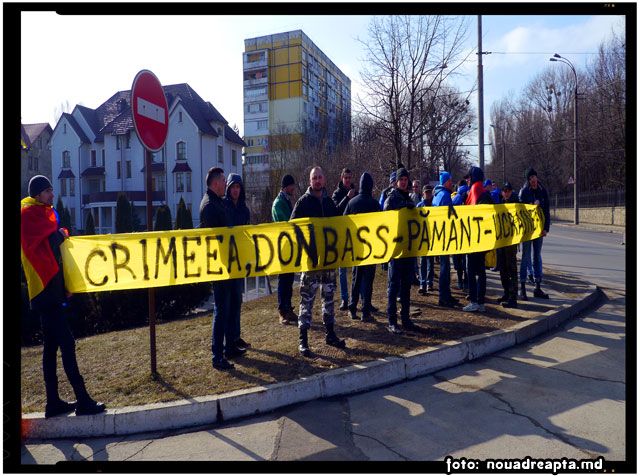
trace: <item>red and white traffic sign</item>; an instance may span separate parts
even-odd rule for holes
[[[152,152],[157,152],[162,148],[166,140],[168,131],[168,104],[161,84],[155,75],[150,70],[140,70],[134,79],[132,87],[132,111],[134,126],[140,141],[145,148]]]
[[[575,182],[572,176],[571,175],[568,181],[568,184],[571,185],[575,184]]]

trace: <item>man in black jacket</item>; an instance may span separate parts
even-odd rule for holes
[[[391,260],[389,266],[388,307],[389,331],[394,334],[402,334],[402,330],[397,324],[397,296],[400,295],[402,328],[409,330],[417,330],[417,326],[410,320],[409,314],[411,285],[414,277],[415,267],[415,258],[397,258]],[[405,208],[415,208],[415,204],[409,193],[409,174],[405,168],[399,168],[396,174],[397,185],[388,195],[384,203],[384,211]]]
[[[333,296],[336,288],[336,275],[335,268],[317,271],[305,271],[301,272],[300,287],[301,301],[298,319],[299,329],[299,350],[302,355],[307,357],[311,355],[308,343],[308,330],[310,326],[313,307],[318,288],[321,288],[322,310],[323,323],[326,329],[326,344],[343,349],[346,345],[345,341],[338,338],[334,331],[335,317]],[[329,196],[324,186],[325,182],[325,177],[321,168],[315,165],[310,172],[310,186],[295,204],[290,220],[308,217],[330,217],[337,216],[338,212],[334,203]]]
[[[26,277],[29,285],[30,303],[32,309],[40,314],[43,339],[43,376],[45,384],[46,397],[45,418],[68,413],[75,409],[76,415],[89,415],[101,413],[105,410],[105,405],[94,401],[89,395],[78,367],[75,350],[75,341],[69,327],[65,313],[71,293],[66,291],[60,246],[68,236],[67,230],[59,225],[58,214],[52,206],[54,197],[52,185],[46,176],[36,175],[30,180],[28,188],[29,196],[21,201],[21,233],[22,259]],[[58,393],[57,362],[57,351],[59,346],[64,370],[78,400],[74,403],[68,403],[61,400]],[[48,277],[43,281],[44,271]],[[40,280],[40,287],[36,284]]]
[[[336,206],[339,215],[343,215],[348,203],[356,194],[355,188],[352,182],[352,171],[348,168],[344,168],[341,173],[341,179],[335,191],[333,192],[332,199]],[[340,306],[340,310],[346,310],[349,297],[349,291],[347,285],[347,268],[340,267],[339,270],[339,278],[341,297],[342,301]]]
[[[541,237],[533,240],[522,242],[522,256],[520,272],[521,294],[521,298],[526,301],[526,287],[527,267],[531,259],[531,248],[533,248],[533,263],[535,286],[533,296],[539,298],[548,299],[549,295],[545,293],[540,289],[542,274],[542,263],[541,252],[543,241],[543,237],[548,234],[550,227],[550,208],[548,195],[546,190],[538,180],[536,171],[532,168],[528,168],[525,173],[527,181],[520,191],[519,198],[521,203],[540,205],[544,214],[545,222]]]
[[[359,298],[360,290],[364,282],[362,321],[366,321],[373,322],[374,320],[371,314],[371,301],[376,264],[370,265],[353,266],[352,271],[351,300],[348,307],[351,319],[357,319],[356,312]],[[364,172],[361,176],[359,194],[349,201],[343,215],[377,212],[379,211],[379,202],[372,197],[372,192],[374,183],[372,177],[368,172]]]
[[[518,281],[517,262],[517,244],[514,245],[506,246],[500,249],[500,253],[498,253],[499,261],[499,268],[501,280],[504,292],[503,296],[496,301],[506,308],[517,308]],[[513,193],[511,184],[507,181],[502,188],[501,197],[501,203],[519,203],[518,196]]]
[[[231,310],[232,280],[213,281],[214,309],[213,313],[212,346],[212,366],[217,369],[224,370],[231,369],[235,366],[225,359],[225,353],[237,355],[242,352],[235,345],[230,320]],[[231,225],[222,197],[225,195],[226,184],[223,170],[217,166],[209,169],[206,178],[207,189],[200,204],[200,228],[217,228]]]

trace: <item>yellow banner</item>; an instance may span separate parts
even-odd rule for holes
[[[75,293],[119,290],[185,284],[198,282],[382,263],[394,258],[479,252],[540,238],[544,224],[544,216],[539,206],[520,204],[444,207],[428,207],[325,218],[306,218],[283,222],[233,227],[71,237],[61,246],[67,290]]]

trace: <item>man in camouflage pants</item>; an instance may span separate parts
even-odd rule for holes
[[[326,344],[341,348],[345,347],[345,341],[338,338],[334,330],[335,319],[334,308],[334,294],[336,287],[336,272],[334,268],[330,270],[311,271],[302,272],[300,285],[301,301],[298,319],[298,325],[300,333],[299,340],[299,350],[302,355],[307,357],[311,355],[308,343],[308,330],[310,326],[313,307],[318,288],[321,288],[321,293],[323,317],[323,323],[326,329]],[[310,174],[310,186],[305,194],[301,196],[294,206],[290,219],[309,217],[330,217],[338,215],[338,211],[333,201],[324,187],[325,181],[324,173],[320,167],[313,167]]]

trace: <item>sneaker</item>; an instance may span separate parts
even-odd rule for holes
[[[398,335],[403,334],[403,331],[396,325],[389,325],[389,327],[388,328],[390,333]]]
[[[241,356],[246,353],[246,349],[245,349],[238,347],[232,347],[234,348],[226,349],[224,353],[226,358],[232,358]]]
[[[449,301],[447,301],[439,300],[438,303],[439,306],[443,307],[447,307],[451,308],[455,307],[455,304],[453,302]]]
[[[358,318],[356,312],[356,311],[349,310],[349,315],[352,320],[357,320]]]
[[[408,320],[406,320],[402,322],[402,329],[409,331],[416,331],[420,328],[419,327],[415,325],[412,321]]]
[[[506,301],[501,304],[503,308],[517,308],[517,301]]]
[[[429,284],[428,282],[427,287],[427,291],[433,291],[434,289],[433,284]]]
[[[235,342],[236,346],[241,348],[245,348],[245,349],[251,346],[251,344],[245,341],[241,338],[237,338]]]
[[[344,311],[348,309],[348,306],[346,301],[344,300],[342,300],[340,305],[339,310]]]
[[[419,294],[424,296],[427,295],[427,291],[426,288],[420,287],[418,291]]]
[[[76,402],[65,402],[59,399],[59,401],[51,404],[47,404],[45,408],[45,418],[49,418],[68,413],[72,412],[76,407]]]
[[[106,410],[106,405],[103,403],[94,401],[91,399],[83,403],[76,403],[76,408],[75,412],[76,416],[87,415],[93,415],[101,413]]]
[[[463,307],[462,310],[468,312],[475,312],[479,310],[479,306],[478,304],[474,302],[470,302],[467,306]]]
[[[235,368],[235,365],[229,362],[224,358],[220,358],[222,359],[212,361],[212,366],[217,369],[222,370],[227,370]]]
[[[533,296],[537,298],[548,299],[549,299],[549,295],[548,294],[543,292],[539,287],[536,287],[533,292]]]
[[[483,304],[478,304],[478,308],[477,311],[480,312],[485,312],[486,310],[485,305]]]

